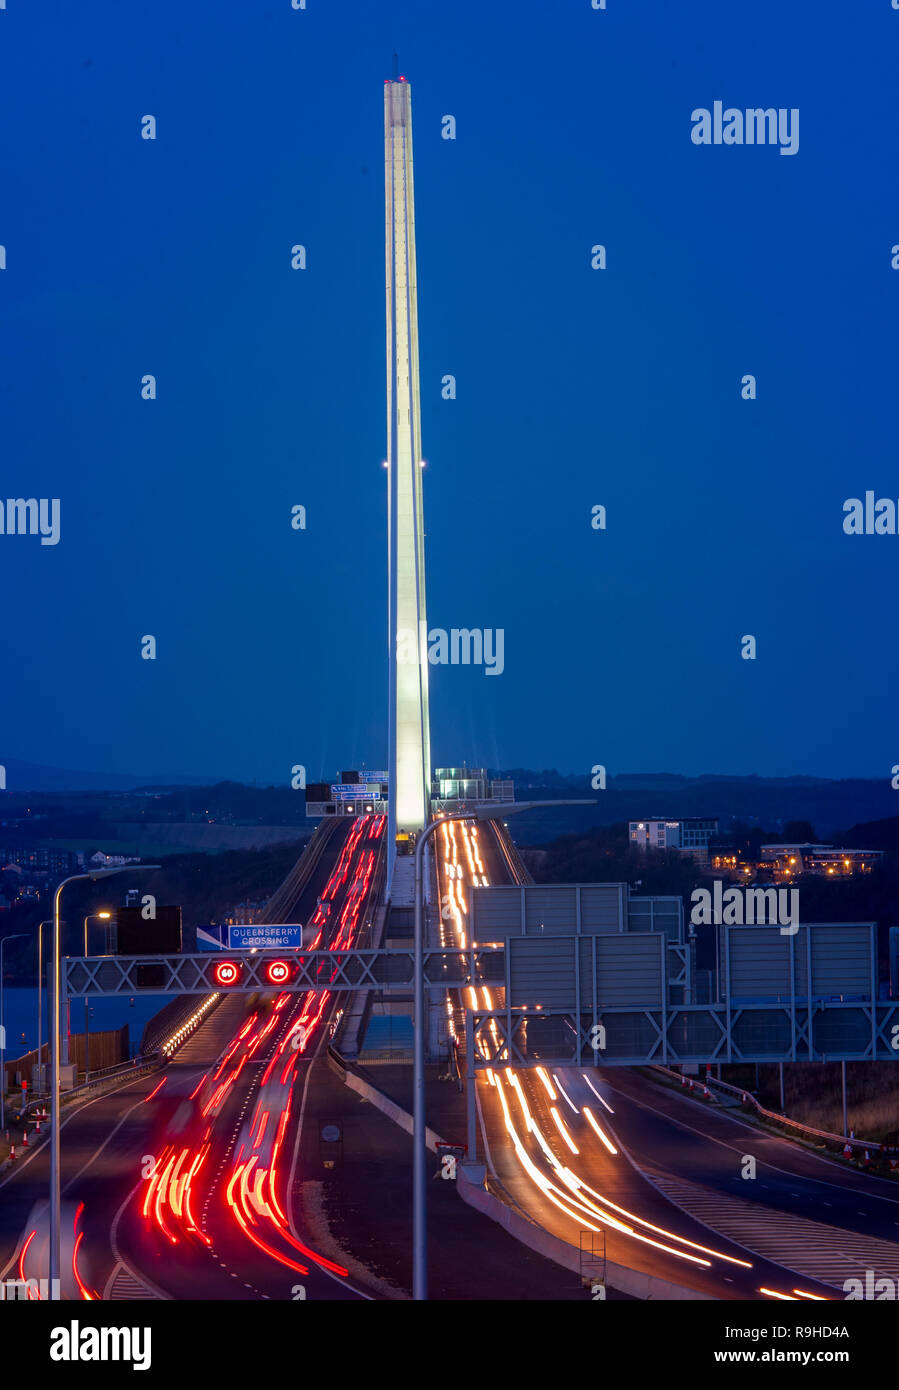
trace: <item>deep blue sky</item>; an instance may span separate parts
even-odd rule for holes
[[[62,542],[0,536],[0,583],[5,600],[0,755],[66,767],[286,780],[298,761],[311,775],[386,757],[386,552],[382,85],[396,47],[413,92],[430,625],[504,628],[506,672],[495,679],[469,667],[431,670],[434,761],[588,769],[885,776],[899,755],[894,617],[899,536],[844,537],[842,500],[866,491],[899,498],[895,432],[899,222],[897,66],[899,16],[885,0],[860,5],[609,0],[605,14],[582,0],[307,4],[96,0],[41,6],[10,0],[0,19],[3,186],[0,229],[2,495],[62,498]],[[692,145],[690,112],[714,103],[800,108],[800,152]],[[140,400],[140,376],[158,375],[158,401]],[[141,115],[158,117],[156,143],[139,139]],[[140,660],[142,634],[157,635],[158,661]],[[309,269],[290,270],[290,246],[305,243]],[[607,245],[609,269],[590,270],[590,247]],[[593,503],[609,508],[606,533],[590,529]],[[740,380],[757,374],[759,400],[741,401]],[[308,530],[290,530],[292,504],[307,506]],[[458,400],[441,400],[440,377],[457,375]],[[758,660],[740,659],[744,633],[758,637]],[[456,142],[439,138],[444,113],[458,121]]]

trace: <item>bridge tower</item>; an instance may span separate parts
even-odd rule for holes
[[[389,602],[389,881],[392,875],[397,833],[419,831],[426,823],[429,810],[431,766],[430,752],[419,372],[417,291],[410,84],[401,77],[385,82],[386,322],[387,358],[387,426]]]

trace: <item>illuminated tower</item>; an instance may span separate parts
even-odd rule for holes
[[[411,85],[400,78],[385,83],[387,423],[390,682],[389,737],[389,849],[392,861],[397,831],[418,831],[427,821],[430,793],[430,756],[421,443],[411,105]]]

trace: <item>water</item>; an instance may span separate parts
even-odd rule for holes
[[[389,1016],[371,1015],[364,1037],[363,1052],[376,1052],[411,1051],[413,1046],[413,1033],[412,1022],[409,1017],[397,1015]]]
[[[173,996],[154,995],[134,998],[133,1007],[129,1003],[129,997],[91,998],[90,1003],[90,1032],[100,1032],[128,1025],[130,1056],[138,1052],[145,1025]],[[6,1031],[6,1057],[11,1060],[37,1047],[37,989],[6,985],[3,990],[3,1021]],[[70,1031],[77,1034],[84,1032],[84,1002],[79,996],[70,999]],[[46,988],[43,989],[42,1041],[47,1042],[49,1017]]]

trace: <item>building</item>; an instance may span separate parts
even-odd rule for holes
[[[845,877],[868,872],[883,859],[883,851],[840,848],[829,845],[804,843],[788,845],[764,845],[760,847],[760,855],[773,864],[774,877],[787,878],[806,873],[828,876]]]
[[[711,858],[712,867],[730,870],[737,877],[763,875],[773,881],[790,879],[803,874],[812,874],[825,877],[848,877],[869,872],[883,860],[883,851],[876,850],[840,848],[824,844],[800,843],[764,845],[760,846],[758,859],[740,855],[739,851],[725,850],[713,851]]]
[[[643,821],[629,821],[629,844],[643,850],[652,849],[664,850],[672,849],[703,862],[707,862],[709,842],[718,836],[718,820],[710,818],[683,818],[679,819],[654,818]]]
[[[0,860],[5,864],[15,865],[52,874],[66,875],[76,873],[83,866],[84,860],[83,855],[68,850],[41,846],[17,846],[0,848]]]
[[[233,906],[227,913],[223,920],[226,926],[249,925],[265,922],[265,912],[267,901],[253,901],[247,900]]]
[[[804,874],[840,878],[868,873],[882,861],[884,852],[877,850],[841,848],[822,844],[803,843],[762,845],[756,857],[733,847],[716,847],[709,851],[709,864],[711,869],[725,874],[737,881],[753,882],[759,879],[771,882],[785,881]]]

